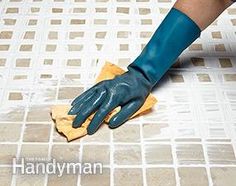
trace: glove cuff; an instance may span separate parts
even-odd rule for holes
[[[177,58],[182,52],[185,49],[200,36],[201,30],[197,24],[189,17],[178,9],[172,8],[160,25],[153,35],[151,39],[145,47],[141,53],[135,60],[135,61],[128,66],[128,70],[132,69],[131,68],[140,72],[144,75],[153,86],[159,81],[164,74],[174,63]]]

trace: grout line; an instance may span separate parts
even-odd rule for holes
[[[202,117],[201,119],[200,117],[201,113],[200,110],[200,106],[196,104],[199,120],[200,125],[200,129],[203,129],[200,132],[201,137],[202,141],[202,145],[203,153],[205,164],[206,172],[208,180],[208,182],[209,186],[212,186],[213,184],[213,183],[210,170],[210,166],[207,152],[206,141],[206,132],[205,128],[207,128],[201,124],[204,122],[201,122]],[[198,92],[198,91],[195,87],[191,87],[193,90],[193,94],[196,99],[198,97],[196,96]],[[195,99],[194,98],[193,102],[197,102],[199,100]]]
[[[176,145],[174,140],[175,134],[175,132],[173,128],[173,126],[171,126],[171,131],[172,135],[171,140],[171,149],[173,161],[175,176],[176,186],[180,186],[180,179],[178,171],[178,162],[177,153],[176,155],[177,151]]]
[[[47,156],[48,160],[47,158],[48,161],[51,160],[51,154],[53,143],[53,139],[54,125],[52,124],[50,129],[51,131],[50,130],[50,135],[48,147],[48,158]],[[44,178],[44,185],[47,186],[48,178],[48,174],[46,174]]]
[[[209,186],[213,185],[213,181],[212,180],[210,168],[209,163],[209,159],[208,158],[206,146],[205,139],[203,139],[203,145],[202,145],[204,157],[206,164],[206,171],[208,179],[209,185]]]
[[[143,184],[145,186],[147,186],[146,167],[145,154],[146,150],[145,152],[144,142],[143,133],[143,128],[144,120],[142,115],[140,118],[141,121],[140,122],[139,128],[140,126],[140,134],[141,150],[142,164],[142,168]]]
[[[114,162],[114,148],[115,150],[114,146],[114,142],[113,144],[114,139],[113,134],[113,130],[110,130],[110,186],[114,186],[114,167],[116,166]]]
[[[80,139],[80,144],[79,149],[80,147],[79,152],[79,162],[82,163],[83,157],[83,138]],[[77,179],[77,186],[81,185],[81,174],[78,174]]]

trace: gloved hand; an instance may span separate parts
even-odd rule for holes
[[[128,66],[128,71],[124,74],[116,77],[112,80],[107,80],[99,83],[94,86],[75,99],[72,104],[72,107],[68,114],[78,114],[73,123],[73,127],[79,127],[91,113],[97,111],[88,127],[88,134],[93,134],[98,128],[108,113],[118,106],[122,107],[121,111],[111,118],[109,125],[112,128],[118,127],[123,123],[141,107],[152,88],[161,78],[171,66],[182,52],[186,48],[196,39],[200,36],[201,30],[195,22],[185,14],[173,7],[153,35],[151,39],[145,47],[141,54],[135,59],[135,61]]]
[[[116,107],[121,106],[121,110],[109,120],[109,128],[115,128],[119,126],[123,123],[139,109],[144,103],[152,88],[152,84],[147,80],[143,74],[135,70],[130,68],[127,72],[121,75],[117,76],[111,80],[105,80],[97,84],[87,91],[75,99],[72,103],[72,108],[69,112],[69,114],[78,114],[75,119],[73,123],[74,128],[80,127],[83,122],[94,112],[97,111],[87,129],[88,134],[93,134],[99,127],[107,115]]]

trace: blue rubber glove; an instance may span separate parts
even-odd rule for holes
[[[99,83],[94,86],[75,99],[72,103],[72,107],[69,114],[78,114],[72,124],[74,128],[79,127],[93,112],[97,111],[87,129],[88,134],[92,134],[96,131],[103,121],[106,116],[114,109],[118,106],[121,106],[121,110],[116,115],[112,117],[109,123],[110,128],[115,128],[119,126],[124,122],[143,105],[152,88],[152,84],[143,76],[143,74],[135,70],[131,69],[131,70],[121,75],[117,76],[111,80],[106,80]]]
[[[200,36],[201,31],[197,24],[192,20],[185,14],[178,10],[174,8],[172,8],[158,28],[155,32],[148,44],[145,47],[139,56],[135,60],[134,62],[129,65],[128,69],[133,68],[143,73],[150,82],[154,84],[160,80],[165,73],[174,63],[177,58],[182,52],[185,49],[192,43]]]
[[[87,129],[88,134],[93,134],[100,126],[107,114],[109,114],[112,110],[118,106],[122,106],[120,112],[113,116],[109,122],[109,128],[115,128],[121,125],[141,107],[154,86],[175,61],[177,57],[181,54],[183,50],[189,46],[194,40],[200,36],[201,30],[189,17],[180,11],[174,8],[173,7],[156,31],[149,42],[139,56],[135,60],[133,63],[128,66],[128,71],[121,75],[117,76],[113,79],[103,81],[95,85],[76,98],[72,103],[72,107],[68,114],[77,115],[72,125],[75,128],[80,127],[83,122],[93,113],[96,112],[92,120]]]

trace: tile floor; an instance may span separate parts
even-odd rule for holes
[[[92,85],[97,72],[106,59],[118,65],[124,67],[131,63],[143,48],[174,2],[169,0],[0,0],[0,137],[0,185],[49,185],[102,185],[149,185],[160,185],[203,186],[207,185],[232,186],[236,184],[236,35],[236,5],[232,6],[227,10],[208,28],[204,31],[199,39],[186,50],[169,72],[162,80],[154,92],[159,101],[151,114],[130,121],[118,129],[111,130],[104,126],[93,136],[87,136],[69,143],[55,131],[49,113],[51,104],[68,103],[76,96]],[[53,158],[66,161],[93,162],[103,162],[105,166],[102,175],[64,175],[60,177],[49,175],[12,175],[12,159],[14,157],[29,157]]]

